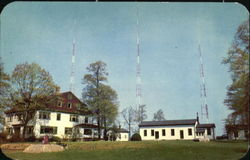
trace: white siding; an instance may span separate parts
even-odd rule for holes
[[[193,125],[180,125],[176,126],[163,126],[145,127],[140,127],[140,133],[142,140],[156,140],[156,136],[155,138],[156,132],[159,132],[159,140],[174,140],[181,139],[180,136],[180,132],[182,129],[183,133],[184,139],[189,140],[190,140],[194,139],[195,133],[195,129],[194,131],[195,126]],[[192,135],[190,135],[188,134],[188,130],[189,128],[192,129]],[[173,137],[171,134],[171,129],[175,129],[174,130],[175,133]],[[162,130],[165,129],[165,136],[162,135]],[[144,130],[147,130],[147,136],[144,136]],[[151,135],[151,130],[154,130],[154,136]]]
[[[116,141],[128,141],[129,139],[129,134],[127,133],[119,133],[118,132]]]

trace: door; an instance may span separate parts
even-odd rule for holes
[[[184,139],[184,134],[183,130],[180,130],[180,139]]]
[[[155,139],[159,139],[159,131],[156,131],[155,134]]]

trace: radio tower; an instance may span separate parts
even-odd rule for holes
[[[70,82],[70,91],[73,92],[74,90],[74,72],[75,58],[75,40],[73,40],[73,46],[72,55],[72,59],[71,63],[72,61],[71,67]]]
[[[199,44],[199,48],[200,64],[200,75],[201,79],[200,94],[202,102],[201,107],[201,119],[205,120],[208,124],[209,121],[208,112],[207,97],[205,83],[205,78],[203,66],[203,62],[201,50],[200,46]]]
[[[137,58],[136,73],[136,98],[138,107],[138,109],[141,104],[141,77],[140,62],[140,46],[139,31],[139,19],[138,21],[139,16],[138,11],[138,7],[136,7],[137,9]]]
[[[74,76],[75,68],[74,70],[75,64],[75,44],[76,46],[75,38],[75,34],[76,20],[74,20],[73,32],[74,38],[73,37],[73,42],[72,46],[73,44],[72,55],[71,67],[70,80],[70,91],[73,92],[74,90]]]

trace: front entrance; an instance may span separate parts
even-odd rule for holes
[[[14,134],[16,135],[20,135],[20,127],[13,127],[14,129]]]
[[[184,139],[184,134],[183,130],[180,130],[180,139]]]
[[[155,139],[159,139],[159,131],[156,131],[155,134]]]

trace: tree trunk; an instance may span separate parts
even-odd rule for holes
[[[107,139],[107,133],[106,135],[107,131],[106,120],[106,116],[103,117],[104,123],[104,136],[105,142]]]
[[[98,139],[102,138],[101,137],[101,133],[100,122],[100,118],[99,113],[97,118],[98,128]]]

